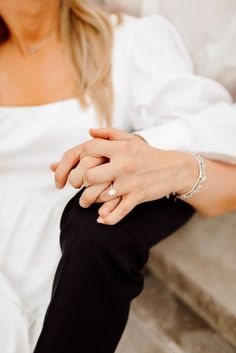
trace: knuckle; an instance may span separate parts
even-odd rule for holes
[[[86,168],[90,169],[94,167],[98,162],[96,158],[94,157],[85,157],[84,161]]]
[[[69,150],[65,152],[63,156],[63,160],[69,163],[73,162],[74,157],[73,155],[73,151],[71,150]]]
[[[134,173],[136,168],[135,167],[135,162],[131,160],[126,161],[123,165],[123,170],[124,172],[129,174]]]
[[[102,192],[99,196],[97,200],[100,202],[106,202],[107,200],[107,192]]]
[[[92,199],[89,195],[85,194],[81,199],[82,203],[85,205],[89,205],[92,201]]]
[[[86,141],[83,145],[83,154],[85,155],[89,154],[91,147],[91,145],[92,141],[90,140],[88,141]]]
[[[74,174],[70,174],[68,178],[68,181],[71,185],[72,186],[75,188],[78,188],[79,186],[79,181],[77,180],[75,175]]]
[[[74,177],[71,175],[69,175],[68,178],[69,185],[70,183],[72,186],[76,186],[73,184],[75,184]]]
[[[84,198],[85,202],[90,204],[95,202],[95,201],[98,197],[99,195],[96,189],[97,188],[92,187],[88,187],[85,191],[83,197],[84,195]]]
[[[88,184],[93,184],[93,176],[90,170],[89,170],[85,172],[84,177],[84,181],[85,179]]]

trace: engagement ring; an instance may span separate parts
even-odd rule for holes
[[[113,197],[115,200],[117,197],[117,193],[113,186],[113,182],[111,185],[110,183],[110,189],[108,191],[108,195]]]

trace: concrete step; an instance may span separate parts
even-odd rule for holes
[[[166,283],[172,291],[176,294],[198,314],[223,336],[236,347],[236,212],[219,218],[211,219],[204,219],[197,215],[181,230],[157,246],[152,251],[149,267],[152,272]]]
[[[186,306],[160,281],[155,280],[151,274],[146,274],[145,288],[141,296],[134,301],[131,308],[131,314],[129,319],[127,328],[118,348],[116,353],[236,353],[236,348],[234,348]]]

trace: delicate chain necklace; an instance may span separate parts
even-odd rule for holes
[[[19,45],[15,39],[15,41],[17,45],[21,48],[23,48],[30,54],[34,54],[36,53],[41,49],[49,42],[53,39],[54,39],[55,35],[55,32],[52,32],[50,36],[40,43],[38,45],[30,46]]]

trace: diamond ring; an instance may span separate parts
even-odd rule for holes
[[[108,195],[114,198],[115,200],[117,197],[117,193],[113,186],[113,182],[111,185],[110,183],[110,187],[108,191]]]

